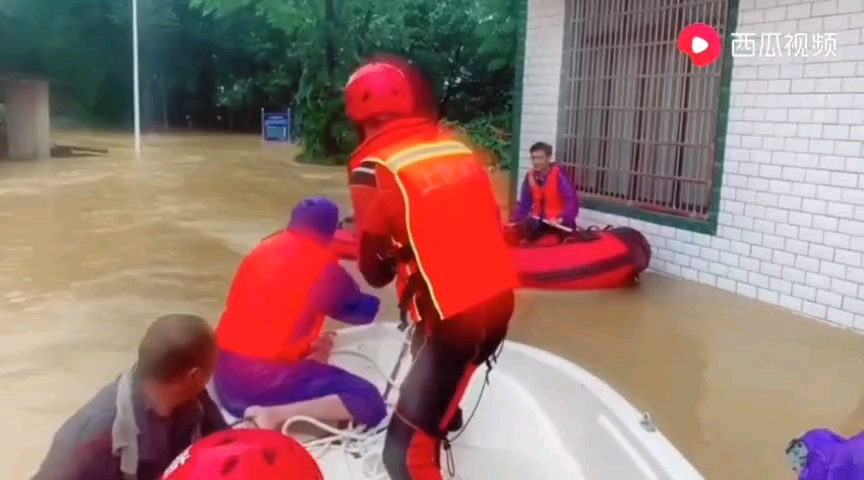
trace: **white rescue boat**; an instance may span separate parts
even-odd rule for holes
[[[705,480],[702,476],[657,429],[646,414],[640,413],[608,385],[573,363],[534,347],[507,341],[484,390],[484,368],[478,369],[461,404],[465,415],[465,429],[452,443],[452,468],[443,467],[444,478],[466,480]],[[287,422],[292,425],[302,422],[313,423],[332,432],[327,438],[297,437],[316,458],[326,480],[388,480],[381,459],[386,422],[374,429],[335,430],[304,417]],[[407,337],[392,323],[377,324],[340,330],[336,340],[332,362],[377,384],[384,391]],[[411,359],[406,358],[395,378],[402,379],[410,366]],[[394,388],[387,402],[392,406],[399,389]],[[236,421],[223,411],[229,421]]]

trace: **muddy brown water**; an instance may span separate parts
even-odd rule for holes
[[[39,463],[57,426],[98,388],[132,361],[137,340],[150,320],[169,311],[187,311],[217,319],[227,287],[241,255],[265,235],[282,225],[292,204],[307,194],[323,194],[347,205],[344,170],[293,164],[291,146],[262,145],[258,138],[238,135],[176,134],[144,137],[145,154],[136,160],[129,135],[79,132],[56,134],[57,142],[110,149],[107,156],[0,163],[0,429],[0,460],[7,478],[27,478]],[[581,365],[608,382],[638,408],[649,412],[662,431],[709,479],[792,479],[781,452],[789,438],[812,426],[828,426],[849,434],[864,427],[864,337],[707,287],[648,274],[638,289],[593,293],[521,292],[511,338],[545,348]],[[394,295],[385,292],[385,317],[395,318]]]

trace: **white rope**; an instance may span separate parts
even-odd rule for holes
[[[316,459],[320,459],[335,448],[339,447],[347,458],[358,455],[361,459],[361,468],[362,478],[378,480],[388,479],[386,472],[381,472],[379,467],[380,463],[380,452],[383,448],[385,428],[377,428],[367,432],[361,427],[354,427],[346,429],[341,429],[333,427],[312,417],[296,416],[287,421],[283,427],[282,434],[291,435],[287,432],[291,426],[300,423],[310,424],[329,433],[328,437],[306,441],[301,443]]]
[[[361,470],[362,478],[373,480],[385,480],[389,478],[388,474],[381,468],[381,454],[385,437],[386,429],[396,401],[391,402],[385,397],[388,414],[381,424],[371,429],[353,425],[346,429],[339,429],[314,418],[306,416],[293,417],[286,421],[282,428],[282,433],[290,436],[289,430],[291,426],[300,423],[309,424],[330,434],[324,438],[309,440],[301,443],[316,459],[320,459],[335,448],[340,447],[346,459],[357,456],[361,457]],[[384,371],[372,358],[358,351],[350,349],[333,351],[332,356],[353,356],[364,360],[370,364],[391,388],[388,390],[399,391],[400,383],[396,378],[400,371],[394,371],[392,376]],[[410,344],[413,329],[413,325],[406,333],[403,347]],[[410,348],[405,348],[403,354],[410,355]],[[401,357],[397,359],[397,364],[402,361]]]
[[[290,426],[299,423],[304,423],[312,425],[331,434],[324,438],[301,442],[304,447],[318,460],[338,446],[341,447],[345,460],[355,457],[361,458],[360,469],[361,477],[353,476],[353,478],[362,478],[370,480],[386,480],[390,478],[386,471],[384,471],[381,456],[386,431],[385,427],[373,429],[370,433],[359,427],[344,429],[339,429],[331,426],[314,418],[305,416],[297,416],[288,420],[283,427],[283,434],[291,436],[288,432]],[[446,471],[442,471],[442,475],[450,480],[458,480],[462,478],[457,474],[450,476]],[[390,421],[385,419],[382,425],[386,425]],[[465,445],[469,447],[480,448],[472,445]],[[350,471],[350,463],[348,465]]]
[[[389,480],[389,476],[383,468],[382,457],[383,445],[385,440],[386,428],[395,407],[395,401],[384,398],[388,414],[380,424],[373,428],[354,426],[344,429],[339,429],[312,417],[304,416],[293,417],[286,421],[282,428],[282,433],[288,436],[291,426],[300,423],[308,424],[328,433],[327,437],[300,442],[318,461],[336,448],[341,449],[349,470],[352,470],[350,458],[360,457],[360,477],[355,474],[353,478],[361,478],[371,480]],[[356,350],[345,349],[333,351],[332,356],[353,356],[364,360],[370,364],[391,388],[390,390],[398,392],[401,384],[396,377],[400,374],[398,370],[388,374],[370,357]],[[410,355],[410,345],[414,326],[406,331],[403,346],[403,355]],[[459,480],[459,475],[448,476],[446,471],[441,473],[451,480]],[[402,362],[401,355],[396,361],[397,366]],[[415,361],[413,357],[408,371]]]

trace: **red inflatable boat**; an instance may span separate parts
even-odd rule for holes
[[[522,282],[522,287],[561,290],[582,290],[616,288],[632,284],[647,267],[651,256],[651,249],[646,239],[640,232],[628,227],[598,229],[594,227],[567,235],[563,240],[556,236],[547,236],[533,243],[514,246],[512,250],[515,264]],[[340,258],[354,260],[357,256],[357,243],[352,231],[340,229],[334,238],[334,250]]]

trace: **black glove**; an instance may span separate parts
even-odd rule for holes
[[[395,258],[388,253],[392,245],[390,238],[388,237],[364,233],[360,239],[360,246],[358,260],[358,267],[362,275],[369,285],[375,288],[381,288],[389,284],[395,279],[397,271],[397,262]]]

